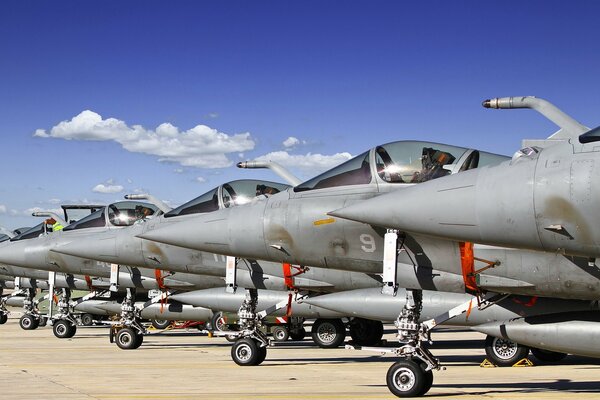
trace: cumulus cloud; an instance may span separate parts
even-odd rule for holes
[[[200,183],[202,183],[206,182],[206,178],[200,176],[195,179],[195,180]]]
[[[331,155],[314,154],[310,153],[303,155],[295,155],[291,154],[286,151],[275,151],[256,158],[257,160],[264,161],[274,161],[286,167],[303,169],[305,171],[315,173],[322,172],[350,159],[352,155],[346,152],[338,153]]]
[[[125,188],[121,185],[119,185],[115,184],[113,180],[109,179],[104,183],[99,184],[95,186],[92,190],[93,192],[107,194],[121,193]]]
[[[294,137],[291,136],[282,142],[284,143],[282,143],[285,148],[290,148],[295,146],[299,144],[300,142],[300,140]]]
[[[58,138],[69,140],[113,141],[118,143],[127,151],[157,156],[159,161],[177,163],[183,166],[205,168],[222,168],[231,166],[233,162],[226,155],[254,149],[255,143],[250,134],[246,133],[230,135],[204,125],[198,125],[186,131],[182,131],[169,123],[163,123],[154,130],[148,130],[140,125],[129,126],[123,121],[113,118],[104,119],[98,114],[89,110],[85,110],[70,120],[61,122],[49,130],[39,129],[35,131],[34,136],[44,138]]]
[[[308,143],[304,140],[301,140],[295,137],[291,136],[282,142],[283,147],[286,149],[292,149],[300,145],[305,145]]]
[[[4,205],[0,204],[0,214],[4,214],[7,213],[7,207]]]

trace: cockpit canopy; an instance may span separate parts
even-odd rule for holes
[[[269,195],[277,193],[290,187],[289,185],[269,181],[255,180],[236,180],[222,185],[170,211],[163,216],[166,218],[190,214],[194,214],[215,211],[221,208],[227,208],[232,206],[244,204],[249,202],[254,198],[261,195]]]
[[[69,225],[62,230],[66,231],[90,228],[94,227],[117,226],[121,227],[133,225],[137,221],[158,213],[158,208],[152,204],[134,201],[121,201],[109,205],[104,208],[100,209],[84,218]]]
[[[11,241],[15,241],[29,239],[38,237],[43,234],[47,233],[46,225],[45,221],[33,227],[23,231],[23,232],[14,237],[9,240]]]
[[[377,181],[381,181],[389,183],[418,183],[444,176],[454,172],[462,171],[480,166],[497,164],[508,159],[507,157],[490,153],[454,146],[435,143],[415,141],[399,141],[376,147],[318,176],[295,187],[295,192],[342,186],[366,184]]]

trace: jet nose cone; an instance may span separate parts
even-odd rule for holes
[[[227,220],[223,217],[212,216],[208,214],[205,215],[192,217],[183,219],[179,222],[145,232],[136,236],[136,237],[144,239],[176,246],[199,250],[213,251],[217,248],[222,249],[228,245],[228,229]]]
[[[112,262],[117,255],[116,248],[116,237],[112,235],[100,235],[92,237],[76,238],[78,239],[65,243],[61,243],[52,248],[51,251],[57,253],[83,258],[109,262]]]
[[[391,217],[403,212],[402,210],[397,210],[397,207],[393,207],[393,202],[388,200],[385,195],[380,197],[375,198],[356,203],[351,205],[328,213],[329,215],[340,218],[366,223],[373,225],[389,227],[391,228],[392,219]]]
[[[15,242],[9,242],[4,246],[0,247],[0,263],[17,266],[24,267],[28,267],[25,259],[26,254],[27,244],[21,241]]]

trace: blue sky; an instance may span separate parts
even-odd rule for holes
[[[589,1],[418,2],[372,1],[232,2],[166,1],[6,1],[0,3],[0,132],[2,179],[0,190],[0,224],[12,228],[37,222],[27,215],[32,208],[56,208],[58,202],[109,202],[135,191],[148,191],[176,206],[227,180],[248,177],[273,178],[268,171],[241,171],[230,165],[238,161],[271,154],[303,178],[309,178],[325,167],[380,143],[413,138],[468,146],[511,155],[524,137],[541,138],[555,131],[552,125],[534,112],[485,110],[479,105],[484,98],[517,95],[536,95],[550,100],[587,125],[600,125],[598,88],[600,76],[597,70],[600,42],[597,27],[600,3]]]

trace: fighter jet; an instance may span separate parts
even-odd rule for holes
[[[222,184],[173,210],[153,218],[145,219],[122,229],[106,228],[102,231],[95,230],[92,234],[86,234],[81,230],[82,237],[67,242],[55,237],[48,240],[59,240],[52,252],[112,263],[126,264],[131,266],[161,269],[166,268],[170,271],[213,275],[227,279],[226,258],[212,253],[201,252],[139,239],[136,235],[172,224],[181,219],[197,214],[244,204],[257,196],[268,196],[286,189],[289,185],[257,180],[237,180]],[[354,272],[346,273],[319,268],[302,268],[291,265],[253,260],[240,260],[235,267],[236,285],[244,288],[255,289],[287,290],[291,287],[304,293],[327,292],[380,286],[382,280],[377,275]],[[286,314],[301,318],[319,317],[313,325],[313,340],[322,347],[336,346],[344,339],[346,328],[337,315],[321,310],[309,310],[294,301],[290,305],[288,293],[279,293],[268,297],[279,300],[265,308],[279,304]],[[349,326],[352,336],[359,337],[355,330],[366,324],[382,334],[381,322],[350,320]],[[304,336],[300,321],[290,320],[295,322],[288,327],[289,333],[297,339]],[[188,295],[184,294],[177,297],[188,299]],[[377,342],[370,336],[368,343]],[[336,328],[333,332],[323,326]],[[318,334],[327,330],[326,336]],[[237,301],[240,297],[230,296]],[[331,318],[339,319],[332,323]]]
[[[528,294],[593,300],[597,297],[588,290],[590,285],[597,286],[599,277],[592,277],[575,262],[549,255],[486,247],[488,257],[471,258],[472,248],[450,241],[413,234],[386,233],[385,228],[356,223],[329,215],[332,211],[390,192],[400,195],[411,188],[456,172],[465,173],[471,169],[499,163],[507,158],[473,150],[423,142],[397,142],[377,147],[321,175],[293,188],[266,198],[256,198],[246,205],[204,214],[174,225],[141,234],[141,238],[232,256],[373,273],[382,272],[382,253],[385,247],[391,250],[383,254],[384,291],[396,294],[399,281],[408,290],[406,305],[397,321],[400,341],[405,344],[394,351],[405,360],[393,365],[388,374],[388,386],[393,393],[401,396],[419,394],[430,387],[430,370],[439,367],[439,362],[419,344],[429,338],[428,331],[440,322],[438,318],[425,325],[419,323],[422,296],[418,290],[426,289],[459,292],[482,293],[482,289],[501,293]],[[561,274],[549,274],[548,260],[571,273],[569,283],[563,283]],[[399,383],[408,374],[416,374],[418,383],[406,386]],[[466,311],[469,306],[465,305],[445,314],[446,319]],[[493,295],[481,299],[483,304],[498,300]],[[413,357],[425,366],[426,373],[420,372],[420,366],[411,361]],[[384,247],[384,238],[394,245]],[[537,347],[543,347],[543,341],[536,341]],[[587,346],[581,341],[579,350]],[[475,263],[484,264],[476,270]],[[576,295],[568,289],[572,285]]]
[[[101,208],[84,218],[67,226],[61,231],[48,234],[46,221],[14,237],[0,245],[4,263],[27,268],[40,269],[51,272],[59,272],[106,278],[110,281],[95,282],[97,290],[103,291],[107,288],[102,284],[107,283],[113,291],[123,287],[128,291],[121,305],[121,317],[127,330],[115,332],[115,341],[118,346],[125,349],[136,348],[142,343],[141,335],[147,331],[140,323],[142,317],[150,315],[157,310],[164,311],[163,306],[156,304],[167,295],[157,296],[143,305],[149,310],[139,310],[134,307],[136,290],[144,292],[151,290],[165,291],[201,289],[223,285],[223,279],[213,276],[202,276],[197,274],[179,273],[175,278],[175,273],[164,273],[159,270],[113,265],[61,254],[49,252],[49,246],[55,245],[58,238],[68,241],[78,236],[78,232],[91,232],[102,229],[108,226],[115,229],[133,224],[137,220],[157,211],[157,207],[147,203],[131,202],[118,202]],[[79,300],[71,300],[71,292],[67,287],[62,289],[58,304],[58,311],[50,320],[55,336],[62,338],[74,336],[77,319],[73,312],[75,306],[81,304]],[[178,312],[177,319],[190,315],[191,311],[182,309],[180,304],[168,309],[161,319],[170,319]],[[52,278],[50,293],[54,291],[55,278]],[[205,309],[197,315],[204,317]],[[94,291],[90,296],[98,296]]]

